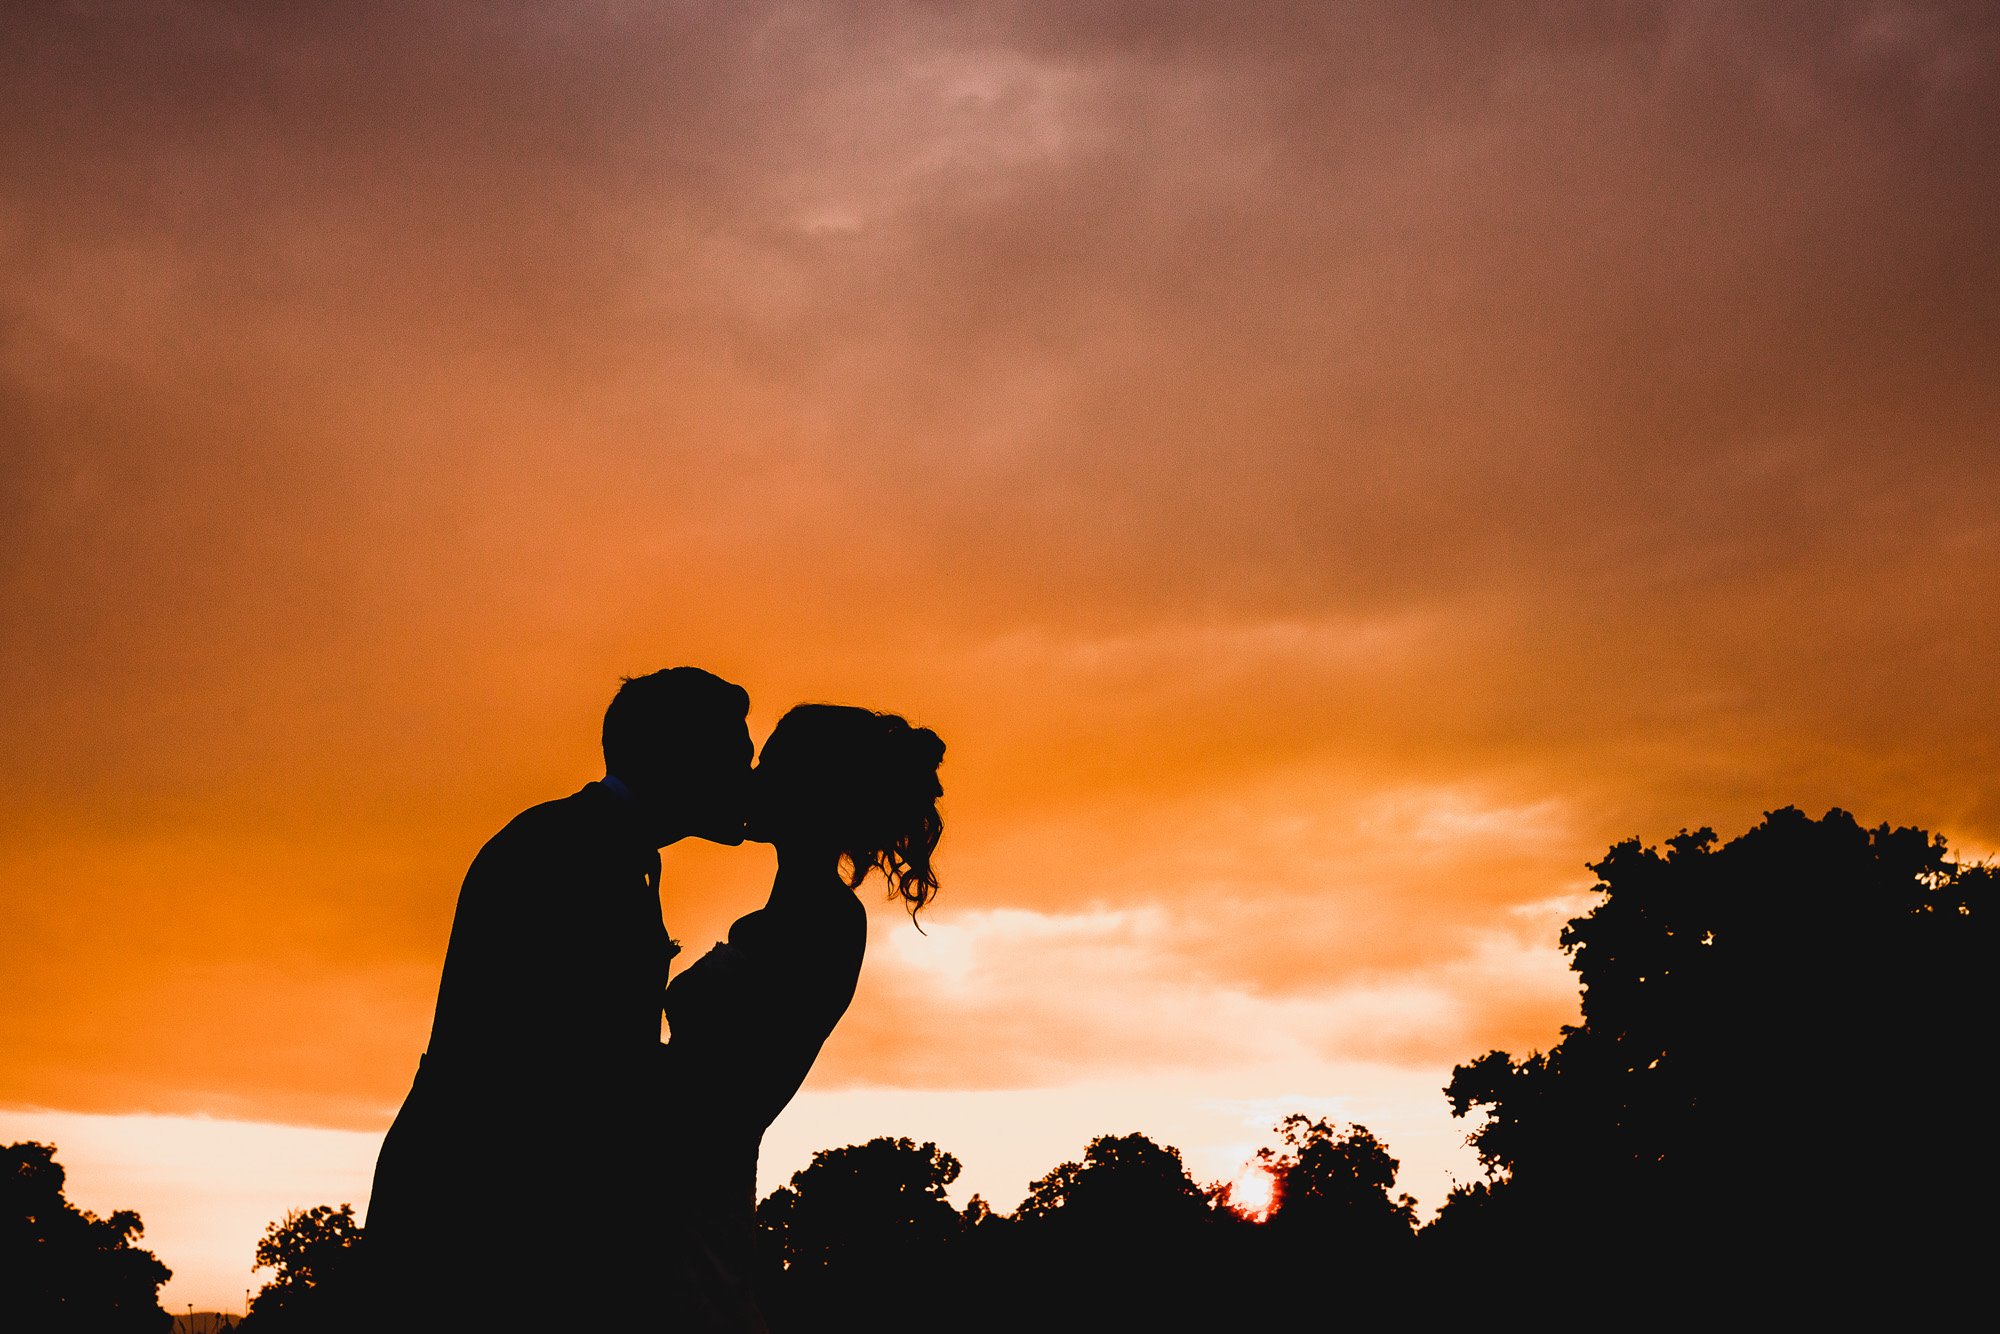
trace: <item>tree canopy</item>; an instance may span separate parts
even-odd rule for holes
[[[171,1327],[171,1317],[159,1304],[158,1291],[172,1272],[150,1252],[132,1244],[144,1230],[138,1213],[121,1209],[102,1219],[71,1205],[65,1197],[66,1172],[55,1160],[56,1146],[27,1140],[0,1148],[0,1326],[18,1330],[68,1329],[156,1334]]]
[[[1973,1073],[1991,1046],[1992,1022],[1983,974],[1991,949],[1992,871],[1950,861],[1943,839],[1914,828],[1865,827],[1837,808],[1818,821],[1787,807],[1725,845],[1707,827],[1668,839],[1664,853],[1628,839],[1593,865],[1603,899],[1560,937],[1582,984],[1582,1018],[1548,1050],[1519,1059],[1498,1050],[1456,1068],[1446,1091],[1455,1115],[1485,1114],[1470,1138],[1492,1177],[1489,1186],[1456,1191],[1441,1222],[1461,1231],[1475,1217],[1502,1226],[1511,1238],[1643,1245],[1665,1255],[1700,1245],[1746,1252],[1779,1223],[1824,1238],[1879,1238],[1917,1218],[1947,1229],[1949,1165],[1974,1158]],[[1893,1155],[1864,1166],[1854,1159],[1863,1135]]]
[[[1143,1134],[1098,1136],[1090,1141],[1081,1162],[1066,1160],[1034,1183],[1015,1215],[1024,1222],[1058,1222],[1068,1225],[1124,1230],[1154,1230],[1162,1226],[1198,1220],[1207,1212],[1207,1198],[1187,1173],[1178,1149],[1160,1145]]]
[[[1406,1244],[1415,1236],[1415,1200],[1407,1194],[1391,1197],[1400,1164],[1365,1126],[1353,1125],[1342,1131],[1328,1120],[1289,1114],[1274,1129],[1283,1147],[1262,1149],[1257,1157],[1274,1179],[1273,1201],[1268,1216],[1273,1229],[1304,1234],[1331,1244],[1380,1248]]]
[[[288,1212],[283,1220],[271,1223],[255,1248],[255,1271],[270,1270],[273,1275],[252,1302],[248,1327],[263,1334],[334,1329],[344,1326],[351,1303],[358,1299],[358,1260],[364,1234],[349,1203],[336,1207],[324,1205]]]
[[[757,1218],[785,1269],[834,1269],[880,1257],[905,1257],[951,1238],[965,1224],[944,1193],[961,1172],[960,1160],[929,1142],[919,1144],[907,1138],[878,1137],[862,1144],[817,1152],[808,1166],[793,1175],[789,1186],[774,1191],[758,1208]]]

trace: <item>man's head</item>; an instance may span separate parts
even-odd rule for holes
[[[607,772],[622,780],[642,806],[661,846],[690,835],[726,844],[741,843],[749,774],[754,752],[746,726],[749,697],[742,688],[694,667],[676,667],[624,680],[605,713],[601,740]]]

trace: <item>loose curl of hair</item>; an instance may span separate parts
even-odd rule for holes
[[[943,792],[937,774],[946,746],[936,733],[896,715],[845,706],[808,704],[795,707],[782,718],[765,745],[765,763],[777,753],[790,773],[791,798],[811,803],[813,810],[794,812],[822,829],[841,853],[844,883],[857,890],[872,870],[880,869],[890,886],[890,898],[901,898],[913,916],[935,897],[940,884],[931,861],[944,829],[937,803]]]

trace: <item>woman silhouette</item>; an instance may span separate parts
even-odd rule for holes
[[[877,868],[914,915],[938,890],[931,859],[942,832],[937,771],[946,747],[936,734],[898,717],[857,708],[812,704],[791,709],[767,739],[752,778],[746,837],[775,845],[779,866],[766,906],[734,922],[728,936],[670,983],[664,1004],[670,1028],[666,1117],[670,1188],[684,1231],[675,1248],[689,1259],[687,1327],[751,1332],[765,1327],[751,1292],[757,1159],[763,1133],[796,1093],[853,995],[866,944],[866,914],[854,891]]]

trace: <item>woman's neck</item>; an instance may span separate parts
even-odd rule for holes
[[[836,850],[794,845],[780,845],[777,849],[779,863],[770,898],[773,905],[794,897],[815,896],[826,893],[830,887],[846,888],[839,874],[840,853]]]

